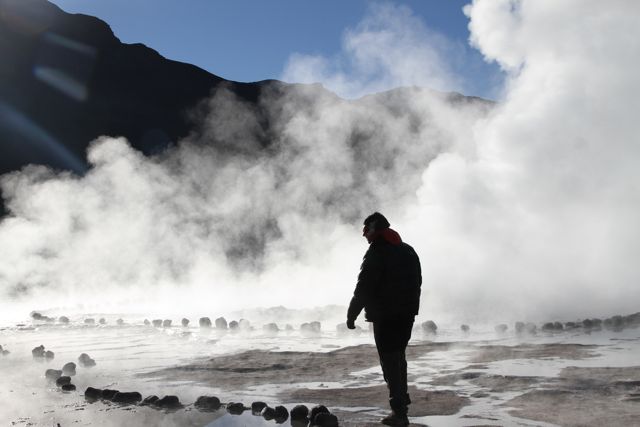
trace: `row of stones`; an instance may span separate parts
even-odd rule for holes
[[[250,409],[253,415],[261,416],[268,421],[274,420],[278,423],[282,423],[291,418],[292,425],[305,426],[309,424],[320,427],[338,427],[338,419],[324,405],[318,405],[310,410],[304,405],[297,405],[289,412],[286,407],[280,405],[273,407],[268,406],[265,402],[253,402],[249,408],[240,402],[231,402],[224,404],[216,396],[199,396],[193,406],[203,411],[216,411],[224,406],[227,412],[234,415],[239,415]],[[85,398],[90,401],[102,400],[122,404],[138,404],[142,406],[149,406],[161,409],[175,410],[184,407],[176,395],[167,395],[161,398],[155,395],[149,396],[143,399],[139,392],[122,392],[117,390],[88,387],[84,393]]]

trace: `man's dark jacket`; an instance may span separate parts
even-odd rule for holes
[[[388,319],[395,319],[414,316],[418,314],[422,279],[419,258],[411,246],[402,242],[391,243],[382,237],[378,237],[371,244],[364,256],[353,297],[348,310],[347,319],[354,321],[364,307],[366,321],[376,322]]]

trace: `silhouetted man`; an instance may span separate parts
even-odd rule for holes
[[[347,314],[347,328],[355,329],[355,321],[364,307],[366,320],[373,323],[374,336],[384,377],[388,387],[392,414],[381,420],[383,424],[395,426],[408,426],[407,406],[411,403],[407,389],[407,367],[405,351],[410,338],[415,317],[418,313],[421,282],[421,269],[419,259],[412,247],[402,241],[398,233],[391,229],[388,220],[381,214],[376,212],[365,219],[363,233],[370,245],[364,256],[355,290]]]

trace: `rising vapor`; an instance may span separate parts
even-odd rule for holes
[[[628,2],[475,1],[464,10],[470,18],[471,42],[488,60],[497,61],[508,75],[501,103],[470,102],[410,85],[462,90],[464,86],[447,61],[446,40],[429,30],[403,6],[375,5],[359,26],[347,32],[341,59],[293,55],[283,74],[288,81],[320,81],[347,98],[400,86],[404,88],[346,101],[316,85],[299,85],[285,92],[275,87],[260,99],[261,113],[222,87],[199,110],[202,120],[191,136],[163,154],[148,158],[132,149],[124,139],[102,138],[92,144],[87,155],[92,169],[82,178],[33,166],[2,177],[2,192],[11,213],[0,225],[0,291],[17,301],[15,307],[70,306],[79,304],[117,310],[188,310],[192,313],[281,304],[301,308],[348,301],[365,244],[359,233],[363,216],[380,209],[424,260],[424,315],[460,319],[519,318],[590,316],[637,311],[639,271],[633,260],[639,255],[637,151],[638,124],[633,119],[640,93],[634,71],[640,49],[634,19],[640,7]],[[272,125],[267,136],[259,127],[264,114]],[[340,67],[350,57],[350,67]]]

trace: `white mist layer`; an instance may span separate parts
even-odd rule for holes
[[[634,263],[640,253],[638,151],[640,83],[635,76],[640,36],[635,20],[640,7],[630,2],[479,1],[467,7],[473,44],[490,60],[498,61],[509,76],[503,101],[487,116],[483,105],[451,104],[443,97],[425,90],[407,89],[346,103],[317,87],[300,87],[284,96],[268,92],[260,101],[274,127],[269,150],[260,150],[256,112],[222,88],[214,95],[198,133],[164,155],[146,159],[121,139],[102,139],[92,144],[88,154],[93,169],[83,178],[54,174],[37,167],[2,177],[2,189],[12,213],[0,226],[0,290],[17,298],[12,309],[78,305],[122,312],[128,310],[210,315],[253,306],[285,305],[294,308],[348,303],[366,244],[360,235],[362,218],[376,209],[384,213],[406,241],[416,248],[423,264],[422,317],[473,320],[572,318],[638,311],[640,270]],[[357,66],[347,73],[329,58],[314,58],[322,65],[312,77],[350,94],[393,85],[456,83],[424,26],[404,8],[383,6],[348,34],[346,52]],[[299,55],[291,59],[285,72],[289,81],[309,81],[310,58]],[[374,77],[362,72],[371,64],[377,70]]]

